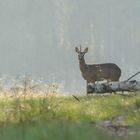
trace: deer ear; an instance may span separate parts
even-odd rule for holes
[[[79,53],[79,49],[76,47],[75,46],[75,50],[78,54]]]
[[[88,52],[88,48],[85,48],[84,52],[87,53]]]

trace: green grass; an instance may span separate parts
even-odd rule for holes
[[[5,140],[23,140],[21,139],[28,140],[44,140],[48,139],[53,140],[80,140],[84,140],[88,139],[93,140],[99,139],[106,140],[106,138],[111,139],[112,137],[104,133],[102,133],[93,126],[89,124],[85,123],[77,123],[61,121],[50,121],[52,122],[29,123],[19,124],[6,126],[4,129],[4,131],[1,131],[0,135],[0,139]]]
[[[83,96],[78,96],[80,102],[76,100],[71,96],[48,96],[40,97],[42,96],[34,97],[35,96],[29,97],[28,96],[22,97],[0,97],[0,140],[44,140],[48,139],[53,140],[80,140],[78,139],[85,140],[87,139],[92,140],[106,140],[104,139],[113,140],[111,139],[121,140],[130,139],[135,140],[139,140],[140,138],[139,130],[140,126],[140,96],[138,92],[137,95],[130,96],[114,95],[105,95]],[[131,136],[123,136],[121,137],[116,134],[112,134],[109,130],[101,129],[98,125],[107,120],[110,120],[117,116],[122,116],[123,120],[129,127],[129,131],[136,132]]]

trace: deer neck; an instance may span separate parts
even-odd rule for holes
[[[87,69],[87,63],[86,65],[84,58],[83,60],[79,60],[79,63],[80,69],[82,72],[85,71],[86,67]]]

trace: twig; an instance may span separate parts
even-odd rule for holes
[[[73,95],[71,96],[75,97],[73,98],[80,102],[80,99],[77,97]]]
[[[125,82],[127,82],[134,77],[140,73],[140,71],[136,73],[126,80]]]

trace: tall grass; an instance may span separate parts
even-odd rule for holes
[[[68,96],[57,96],[50,95],[46,96],[35,96],[5,97],[0,97],[0,126],[1,132],[0,139],[11,139],[12,136],[14,140],[15,139],[26,139],[24,140],[33,139],[66,139],[110,139],[126,139],[125,137],[119,137],[116,135],[109,134],[105,129],[101,130],[99,126],[104,122],[112,119],[115,117],[122,117],[124,122],[129,126],[129,128],[138,132],[140,124],[139,109],[139,105],[140,97],[139,95],[131,97],[127,97],[118,95],[110,95],[104,96],[98,95],[92,96],[86,97],[88,96],[79,96],[80,102],[79,102],[72,97]],[[138,139],[140,134],[136,133],[135,135],[130,137],[130,139]],[[100,126],[105,127],[104,124]]]
[[[140,109],[139,104],[140,100],[140,96],[139,95],[131,97],[125,97],[118,95],[113,95],[103,96],[99,95],[87,97],[82,96],[78,98],[80,98],[80,102],[76,101],[73,97],[69,96],[56,96],[50,95],[46,96],[34,96],[6,97],[1,97],[0,100],[0,122],[18,122],[27,121],[25,120],[31,121],[43,119],[47,120],[54,119],[64,120],[77,121],[81,120],[94,121],[106,120],[115,116],[123,116],[127,122],[127,123],[131,124],[139,122],[140,116],[139,118]]]
[[[79,101],[71,96],[64,96],[59,94],[58,90],[59,86],[56,84],[49,84],[45,85],[39,82],[35,82],[29,78],[25,77],[21,80],[21,84],[16,84],[8,89],[1,88],[0,105],[0,139],[7,140],[11,139],[16,140],[24,139],[25,140],[35,140],[39,139],[44,140],[49,139],[53,140],[60,139],[71,139],[75,140],[94,139],[94,140],[99,139],[117,139],[115,140],[122,139],[134,139],[138,140],[140,137],[139,133],[140,121],[140,93],[124,96],[117,94],[108,95],[78,96]]]

